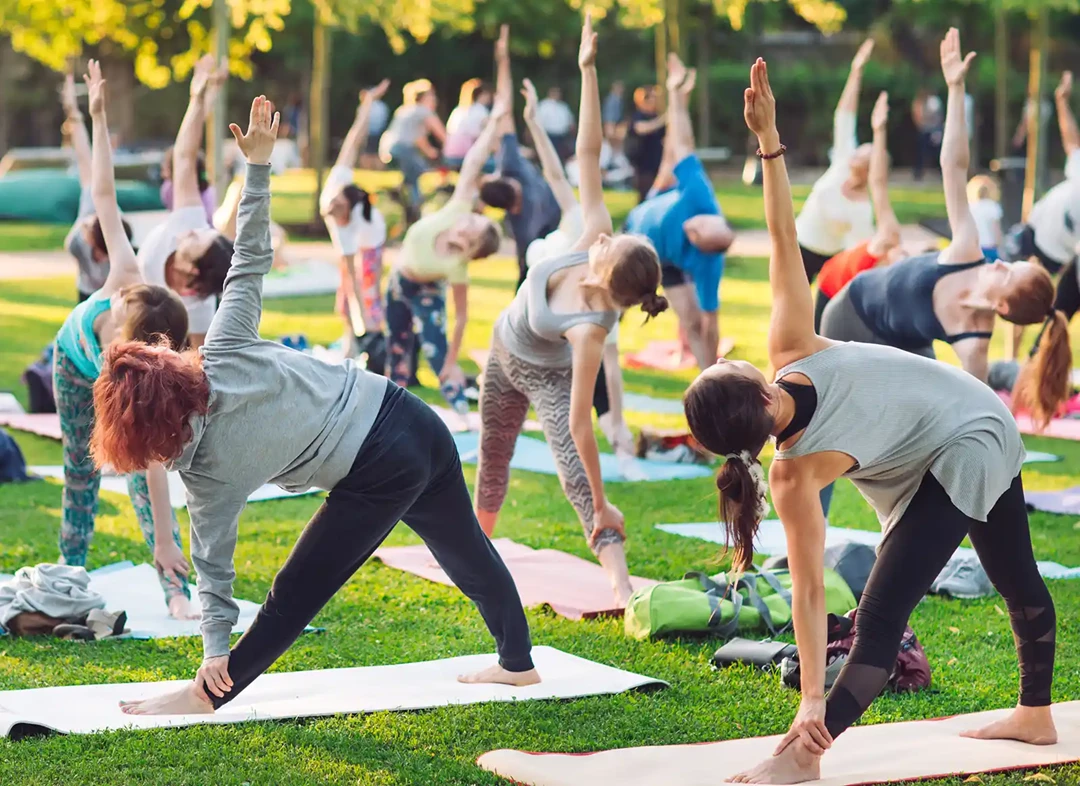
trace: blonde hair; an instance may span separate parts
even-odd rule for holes
[[[473,97],[475,92],[484,82],[479,78],[472,78],[463,83],[460,90],[458,105],[463,108],[469,108],[473,103]]]
[[[404,106],[411,106],[415,104],[420,96],[432,90],[433,86],[429,79],[421,78],[408,83],[404,85],[402,91]]]
[[[985,199],[989,199],[995,202],[1000,202],[1000,190],[996,181],[991,177],[987,175],[977,175],[971,179],[967,185],[967,197],[970,204]]]

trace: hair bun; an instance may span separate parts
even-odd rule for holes
[[[649,318],[653,318],[668,309],[669,304],[667,298],[658,294],[655,291],[644,296],[640,305],[641,309]]]

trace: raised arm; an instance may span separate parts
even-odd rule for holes
[[[361,91],[360,100],[354,120],[347,134],[335,163],[335,166],[345,167],[351,170],[355,165],[367,141],[371,109],[375,101],[382,98],[387,91],[390,84],[389,80],[384,80],[375,87],[369,90]]]
[[[580,199],[583,213],[584,233],[575,245],[576,250],[587,248],[602,234],[612,232],[612,221],[603,198],[602,174],[599,162],[603,139],[601,108],[597,74],[595,63],[597,52],[597,36],[592,27],[591,15],[587,13],[582,30],[579,58],[581,81],[580,117],[576,145],[576,154],[579,171]]]
[[[509,105],[500,96],[496,100],[481,132],[467,152],[462,162],[452,199],[463,199],[471,202],[475,200],[479,189],[479,179],[485,165],[488,160],[495,145],[496,134],[502,122],[509,111]]]
[[[1062,142],[1066,155],[1070,155],[1080,148],[1080,133],[1075,116],[1072,111],[1070,104],[1072,85],[1073,80],[1071,71],[1064,71],[1058,86],[1055,90],[1055,101]]]
[[[497,135],[516,134],[516,129],[513,111],[513,85],[509,52],[509,42],[510,30],[509,25],[505,24],[500,27],[500,34],[495,47],[496,73],[496,86],[495,97],[506,102],[508,109],[507,113],[501,120],[497,129]]]
[[[258,340],[262,301],[262,278],[271,269],[274,257],[270,231],[270,168],[269,164],[280,121],[279,113],[271,113],[271,103],[263,96],[258,96],[252,103],[248,132],[244,135],[235,123],[228,126],[247,161],[246,180],[238,211],[237,230],[231,266],[225,281],[220,307],[207,334],[206,343],[207,347],[243,344]]]
[[[197,173],[197,160],[205,129],[206,113],[206,93],[216,72],[215,62],[212,56],[206,55],[196,64],[191,82],[189,103],[174,143],[172,169],[175,209],[202,205]]]
[[[883,91],[879,95],[871,116],[873,139],[868,181],[868,185],[876,221],[876,230],[868,245],[868,252],[874,256],[880,257],[899,242],[900,224],[892,208],[888,193],[889,164],[887,147],[888,93]]]
[[[940,261],[947,264],[959,264],[980,260],[983,255],[979,241],[977,225],[971,212],[966,190],[970,155],[964,101],[966,72],[975,56],[974,51],[962,58],[959,34],[957,28],[950,28],[940,46],[942,70],[948,87],[945,123],[940,160],[946,207],[952,236],[950,244],[941,254]]]
[[[112,155],[112,145],[108,127],[105,106],[105,84],[98,61],[90,60],[87,65],[87,73],[84,77],[89,91],[89,107],[93,130],[93,145],[91,157],[91,194],[95,210],[105,241],[110,261],[110,271],[102,290],[103,294],[110,295],[123,287],[140,282],[141,278],[134,253],[125,231],[117,201]]]
[[[75,89],[75,82],[74,75],[70,73],[66,75],[61,94],[62,105],[64,110],[71,139],[78,175],[80,187],[85,188],[90,187],[91,175],[91,145],[82,114],[79,110]]]
[[[537,156],[541,164],[544,177],[551,189],[561,210],[564,214],[577,207],[577,198],[567,178],[560,158],[546,131],[536,120],[536,110],[538,98],[534,85],[529,79],[524,79],[521,93],[525,100],[524,119],[529,130]]]
[[[696,73],[695,69],[687,70],[675,52],[668,55],[667,71],[668,113],[668,125],[665,143],[665,154],[669,146],[672,167],[695,151],[695,143],[689,111],[689,97],[696,82]]]
[[[863,71],[872,53],[874,46],[874,39],[867,39],[860,47],[853,59],[849,75],[836,108],[836,112],[846,112],[857,114]]]
[[[768,349],[772,366],[778,368],[807,355],[824,345],[814,332],[813,303],[797,239],[790,185],[776,122],[776,104],[769,82],[765,61],[759,58],[751,69],[750,79],[751,85],[744,93],[744,116],[748,127],[757,137],[762,160],[765,215],[772,246],[769,265],[769,278],[772,296],[772,306],[768,339]]]

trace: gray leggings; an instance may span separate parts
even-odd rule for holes
[[[571,368],[550,367],[531,364],[511,355],[498,339],[494,338],[484,374],[480,403],[481,428],[477,478],[476,503],[480,510],[497,513],[502,507],[509,486],[510,466],[517,437],[521,432],[530,404],[535,408],[554,458],[558,476],[565,494],[577,512],[587,539],[593,531],[594,506],[588,479],[570,431],[569,419],[572,375]],[[597,555],[606,545],[623,542],[623,538],[615,531],[605,530],[591,547]]]
[[[828,302],[821,317],[820,334],[824,337],[839,341],[864,343],[891,346],[895,345],[880,337],[862,320],[850,299],[849,288],[847,286]],[[920,348],[904,347],[897,347],[915,354],[932,359],[937,359],[931,344]]]

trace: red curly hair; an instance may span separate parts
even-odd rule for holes
[[[200,356],[194,351],[178,353],[170,349],[167,340],[152,345],[136,341],[116,342],[105,349],[101,373],[94,385],[95,422],[91,440],[91,453],[98,467],[108,464],[121,474],[146,470],[149,464],[177,459],[193,435],[188,420],[192,414],[205,414],[208,410],[210,390],[208,381],[202,369]]]

